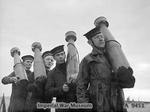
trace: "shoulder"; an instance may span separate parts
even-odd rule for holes
[[[88,65],[91,61],[92,60],[90,54],[86,55],[81,61],[79,67],[80,69],[88,66]]]
[[[91,62],[92,60],[93,62],[92,54],[90,53],[84,57],[81,62],[82,63],[86,63],[87,64]]]

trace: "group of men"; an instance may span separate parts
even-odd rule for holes
[[[127,111],[124,106],[123,88],[131,88],[134,86],[135,80],[134,76],[125,76],[121,77],[121,74],[117,74],[120,76],[113,75],[115,74],[112,69],[112,65],[110,63],[106,53],[105,44],[105,39],[102,33],[95,28],[88,32],[84,36],[88,39],[88,43],[92,48],[92,52],[85,56],[81,62],[79,68],[79,72],[77,78],[74,82],[67,83],[66,62],[66,54],[64,50],[64,45],[60,45],[56,47],[49,51],[43,52],[42,56],[46,71],[47,79],[40,79],[34,80],[34,72],[31,72],[30,69],[34,60],[34,57],[30,55],[26,55],[22,57],[23,64],[27,73],[28,81],[27,83],[23,83],[19,82],[15,75],[14,71],[9,75],[3,78],[2,81],[3,84],[12,84],[12,92],[8,112],[36,112],[49,111],[51,110],[38,109],[36,104],[37,102],[44,103],[51,103],[53,97],[56,97],[56,102],[63,102],[68,103],[72,102],[81,103],[91,103],[94,107],[91,109],[56,109],[56,111],[61,112],[70,112],[75,111],[73,112],[79,111],[84,112],[88,111],[89,112],[125,112]],[[56,62],[56,66],[51,70],[52,65],[54,64],[54,59]],[[133,72],[131,68],[129,68],[130,72]]]

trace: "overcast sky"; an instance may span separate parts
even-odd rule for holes
[[[76,46],[79,52],[80,60],[91,51],[91,47],[87,43],[87,41],[83,35],[85,33],[94,27],[94,21],[97,17],[101,16],[105,16],[110,24],[109,29],[114,36],[121,44],[124,52],[131,66],[134,70],[134,75],[136,79],[135,87],[131,89],[125,89],[125,97],[131,96],[130,97],[136,100],[141,100],[150,101],[150,50],[149,52],[150,46],[150,0],[0,0],[0,80],[5,76],[9,74],[13,71],[13,59],[10,54],[10,49],[13,47],[18,47],[21,52],[21,56],[28,54],[34,55],[31,49],[32,43],[37,41],[41,43],[43,50],[41,51],[49,50],[58,45],[63,44],[68,45],[65,41],[65,32],[72,30],[77,33],[77,37]],[[11,94],[11,85],[4,85],[0,82],[0,97],[4,92],[7,97]]]

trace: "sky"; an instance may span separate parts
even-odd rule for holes
[[[31,49],[32,42],[40,42],[42,46],[42,52],[49,50],[57,46],[62,44],[67,45],[67,42],[65,40],[65,33],[68,31],[75,31],[77,35],[77,40],[75,44],[79,52],[80,60],[82,60],[84,56],[91,52],[91,47],[88,45],[87,40],[83,35],[94,27],[94,20],[98,17],[102,16],[106,17],[109,23],[109,27],[108,28],[117,41],[121,42],[122,49],[130,64],[134,71],[134,75],[136,79],[136,82],[134,88],[124,89],[126,99],[129,95],[131,99],[146,101],[150,101],[150,52],[147,50],[150,49],[150,13],[150,0],[0,0],[0,80],[5,76],[9,75],[13,70],[13,58],[10,54],[10,49],[14,47],[18,47],[20,49],[21,53],[20,57],[24,55],[29,54],[34,55]],[[7,85],[0,84],[0,97],[3,93],[7,96],[11,96],[11,84]]]

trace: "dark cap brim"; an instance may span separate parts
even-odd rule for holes
[[[90,39],[94,36],[100,33],[101,33],[100,28],[96,27],[94,28],[88,32],[83,35],[84,36],[88,39]]]
[[[22,59],[23,61],[28,60],[32,60],[33,62],[34,58],[32,55],[24,55],[26,56],[22,56]]]
[[[54,48],[49,52],[51,52],[53,56],[58,53],[64,51],[64,45],[59,45],[61,46],[58,46]]]
[[[42,58],[45,58],[47,56],[52,56],[52,53],[50,51],[46,51],[42,54]]]

